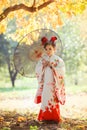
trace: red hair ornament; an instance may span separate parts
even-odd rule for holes
[[[43,45],[49,40],[45,37],[44,37],[40,40],[42,41],[42,45]]]
[[[53,38],[52,36],[50,40],[53,44],[55,41],[56,39],[57,41],[57,37],[53,36]]]

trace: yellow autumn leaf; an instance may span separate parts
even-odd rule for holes
[[[61,26],[63,25],[63,22],[60,15],[58,15],[58,25]]]
[[[82,3],[79,5],[80,11],[81,12],[83,12],[85,10],[86,6],[84,3]]]
[[[21,116],[20,115],[17,119],[18,122],[26,121],[26,118]]]
[[[85,130],[85,126],[83,125],[78,125],[76,126],[77,130]]]
[[[85,3],[78,2],[78,4],[73,4],[71,9],[72,11],[75,15],[80,14],[84,11],[86,7]]]
[[[6,127],[10,127],[11,122],[6,122],[8,121],[4,122],[4,124]]]
[[[11,12],[8,16],[8,18],[13,19],[15,15],[14,12]]]
[[[0,122],[3,122],[4,121],[4,117],[1,116],[0,118]]]
[[[6,30],[6,26],[2,24],[0,24],[0,33],[4,33]]]
[[[67,12],[66,13],[68,18],[71,18],[72,17],[72,13],[73,12],[69,11]]]
[[[65,6],[60,6],[59,8],[62,12],[66,12],[66,10]]]
[[[7,0],[0,0],[0,4],[4,5],[7,4]]]

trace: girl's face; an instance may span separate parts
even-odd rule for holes
[[[51,45],[47,45],[45,49],[46,53],[48,56],[52,56],[54,54],[55,50],[55,48]]]

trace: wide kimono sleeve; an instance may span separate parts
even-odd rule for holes
[[[55,84],[55,89],[56,95],[60,103],[60,104],[64,105],[65,103],[66,98],[65,91],[65,66],[64,61],[60,58],[59,57],[56,61],[56,66],[55,64],[52,66],[54,78],[55,82],[54,80]]]
[[[38,81],[38,87],[34,101],[36,104],[41,103],[41,99],[43,88],[43,84],[42,77],[43,71],[42,73],[43,70],[42,59],[37,63],[35,71],[36,72],[36,76]]]

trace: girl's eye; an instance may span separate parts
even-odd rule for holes
[[[49,50],[52,50],[50,47]]]
[[[45,49],[47,51],[50,49]]]

